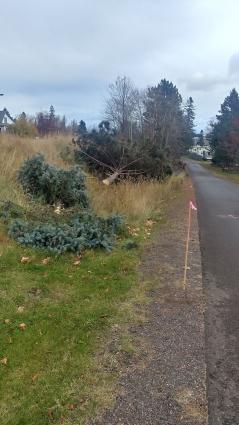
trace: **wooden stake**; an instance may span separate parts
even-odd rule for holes
[[[191,203],[189,202],[188,220],[188,227],[186,243],[185,259],[184,272],[183,286],[183,290],[186,291],[187,283],[187,277],[188,261],[189,243],[190,238],[191,222],[191,212],[192,208],[191,207]]]

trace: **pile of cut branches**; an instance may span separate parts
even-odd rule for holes
[[[9,202],[2,202],[0,208],[0,216],[9,226],[9,235],[22,245],[50,251],[59,254],[67,252],[81,253],[85,249],[103,248],[111,251],[117,232],[122,228],[122,219],[118,216],[103,218],[97,216],[90,210],[84,175],[80,168],[76,167],[68,171],[62,170],[45,163],[43,156],[39,155],[25,161],[18,173],[18,178],[24,190],[36,206],[27,210]]]

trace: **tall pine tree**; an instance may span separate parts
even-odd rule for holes
[[[182,98],[177,88],[173,83],[163,79],[157,86],[148,88],[146,95],[145,104],[144,122],[146,129],[146,134],[152,142],[158,146],[162,153],[168,152],[171,157],[177,157],[180,155],[182,138],[183,124],[182,102]]]
[[[223,166],[232,166],[239,162],[239,98],[238,93],[234,87],[230,93],[225,99],[221,106],[216,122],[211,124],[211,131],[209,135],[210,143],[212,149],[213,155],[213,161],[217,164]]]
[[[185,125],[184,134],[184,139],[183,137],[185,151],[188,151],[189,148],[193,146],[195,133],[194,129],[195,111],[194,103],[192,97],[189,97],[186,102],[186,104],[184,110],[184,121]]]

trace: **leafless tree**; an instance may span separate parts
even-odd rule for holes
[[[138,96],[138,91],[135,87],[132,81],[126,76],[122,77],[118,76],[115,82],[109,86],[109,96],[106,102],[105,111],[106,119],[121,133],[123,137],[131,139],[132,126],[137,108]]]

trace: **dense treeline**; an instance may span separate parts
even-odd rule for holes
[[[38,136],[42,137],[62,133],[60,134],[72,133],[77,130],[77,123],[74,119],[71,123],[68,124],[65,116],[56,115],[54,107],[51,104],[49,112],[41,112],[37,113],[35,117],[26,115],[23,111],[15,120],[14,124],[9,126],[9,132],[13,134],[17,135],[21,137],[34,137]]]

